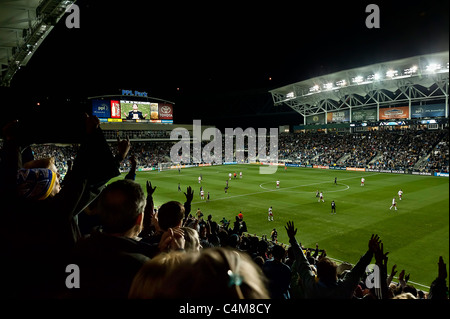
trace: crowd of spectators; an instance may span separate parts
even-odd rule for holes
[[[382,240],[375,234],[368,238],[367,250],[355,265],[348,263],[338,264],[328,257],[325,249],[303,247],[293,222],[287,222],[285,230],[289,239],[289,246],[248,233],[244,214],[237,214],[235,221],[217,220],[211,215],[193,214],[190,209],[194,193],[191,187],[186,188],[184,203],[169,201],[157,208],[153,205],[158,186],[148,181],[145,190],[134,181],[137,166],[136,155],[150,156],[145,149],[146,144],[131,145],[129,139],[118,139],[117,143],[108,145],[100,128],[98,118],[86,116],[86,134],[80,146],[59,151],[47,146],[42,148],[42,159],[19,139],[14,121],[2,130],[4,141],[0,155],[0,198],[2,202],[1,247],[4,257],[1,270],[4,294],[10,298],[152,299],[157,298],[318,299],[448,299],[447,272],[443,258],[439,256],[436,280],[431,283],[429,292],[419,290],[408,283],[410,276],[401,271],[395,284],[393,279],[397,272],[395,264],[388,273],[388,252],[384,252]],[[120,175],[119,166],[130,155],[130,167],[126,177],[109,184],[110,179]],[[71,164],[62,181],[56,163],[70,157]],[[374,260],[380,273],[375,276],[366,267]],[[434,139],[423,133],[422,140],[434,146]],[[414,135],[401,137],[408,143],[413,143]],[[76,268],[82,269],[83,276],[77,277]],[[354,148],[365,143],[353,141]]]
[[[370,131],[362,133],[331,133],[327,134],[322,132],[280,134],[278,140],[278,161],[284,161],[308,165],[321,165],[364,168],[391,170],[411,170],[431,172],[449,172],[449,152],[448,129],[442,130],[413,130],[391,131]],[[133,153],[140,168],[157,168],[159,163],[171,163],[170,151],[175,142],[171,141],[133,141]],[[78,149],[78,145],[52,145],[31,145],[35,158],[55,157],[59,172],[63,175],[74,158]],[[120,171],[128,171],[131,165],[128,159],[120,164]],[[119,139],[130,138],[130,134],[121,134]],[[108,142],[112,150],[116,147],[117,142]],[[225,160],[225,150],[223,146],[222,151],[223,160]],[[247,162],[247,151],[242,157]],[[157,131],[156,135],[163,134],[165,131]],[[202,148],[209,142],[202,141]],[[118,139],[116,131],[113,139]],[[189,160],[193,162],[192,155]]]
[[[390,131],[370,131],[362,133],[333,133],[327,134],[322,132],[281,134],[279,141],[279,161],[285,160],[307,165],[321,165],[351,167],[393,170],[413,170],[420,161],[430,155],[426,165],[416,168],[421,170],[448,172],[448,129],[442,130],[412,130]]]

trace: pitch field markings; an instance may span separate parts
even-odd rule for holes
[[[320,183],[315,183],[303,185],[298,185],[289,187],[279,188],[275,190],[286,192],[293,192],[295,191],[291,191],[287,190],[289,189],[312,186],[326,183],[330,183],[328,182],[318,182]],[[343,189],[327,191],[327,193],[332,193],[336,192],[345,191],[349,189],[350,187],[349,185],[342,183],[338,183],[338,185],[343,185],[347,187]],[[275,181],[271,182],[266,182],[259,185],[260,187],[261,188],[267,190],[271,190],[271,189],[261,186],[263,185],[271,183],[275,183]],[[309,193],[312,191],[305,191],[300,190],[295,192],[302,192]]]
[[[278,191],[289,189],[312,186],[321,184],[330,183],[329,181],[323,181],[325,182],[320,182],[303,185],[299,185],[274,189]],[[331,191],[327,191],[327,193],[337,192],[341,191],[345,191],[349,189],[350,187],[349,185],[342,183],[338,183],[338,185],[344,185],[347,187],[344,189],[337,190]],[[275,183],[275,181],[271,181],[273,182],[265,182],[260,184],[259,187],[268,191],[274,191],[274,190],[261,186],[263,185],[271,183]],[[351,177],[344,179],[340,179],[342,180],[346,180],[358,178],[358,179],[362,177],[360,176],[356,176],[358,177]],[[367,176],[373,176],[381,174],[382,173],[378,173],[369,175]],[[305,192],[307,191],[302,191]]]
[[[263,191],[256,192],[250,193],[237,195],[221,197],[222,198],[211,199],[210,202],[214,201],[225,200],[233,198],[248,196],[264,193],[273,192],[281,190],[283,188],[275,189],[267,189],[260,186],[267,183],[263,183],[259,185],[262,189],[266,189]],[[346,180],[358,178],[358,179],[362,177],[359,176],[357,177],[352,177],[341,180]],[[322,182],[311,184],[312,185],[327,183],[329,183],[329,181],[325,182]],[[200,201],[196,202],[191,203],[193,204],[198,204],[206,202],[204,201]],[[378,173],[369,175],[367,176],[373,176],[381,174],[382,173]],[[287,187],[289,188],[293,188],[298,187],[300,186],[295,186],[291,187]],[[306,186],[308,185],[303,185]],[[343,189],[346,190],[348,189]]]

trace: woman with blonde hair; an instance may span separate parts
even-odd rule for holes
[[[137,299],[175,299],[179,298],[204,299],[270,299],[267,287],[267,280],[247,253],[233,249],[220,247],[202,249],[200,253],[178,252],[171,252],[163,255],[159,255],[148,262],[137,274],[131,288],[129,297]]]

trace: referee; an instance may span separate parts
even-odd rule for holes
[[[332,213],[336,214],[336,205],[334,201],[334,199],[331,203],[331,213],[334,214]]]

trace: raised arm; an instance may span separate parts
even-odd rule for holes
[[[194,192],[190,186],[187,187],[187,192],[184,193],[186,200],[184,204],[185,212],[184,221],[183,219],[182,225],[185,225],[187,218],[189,215],[191,211],[191,204],[193,199],[194,193]]]
[[[447,269],[442,256],[439,257],[438,266],[438,274],[437,278],[433,281],[430,287],[430,292],[428,298],[429,299],[431,299],[444,300],[449,298],[448,293],[448,288],[446,283],[447,273]]]
[[[129,171],[125,177],[125,179],[135,180],[136,175],[136,171],[137,163],[135,156],[133,155],[135,154],[131,155],[129,159],[131,164],[130,170]]]
[[[295,261],[295,267],[292,267],[292,272],[298,272],[302,281],[304,288],[312,288],[315,284],[315,274],[311,270],[310,265],[300,246],[295,237],[297,233],[297,230],[294,225],[294,222],[288,221],[285,227],[290,243],[292,247]]]

